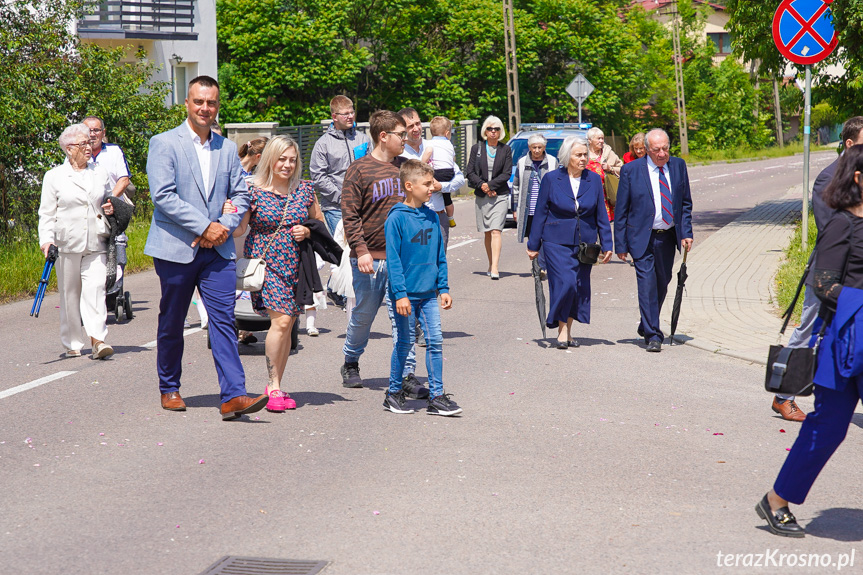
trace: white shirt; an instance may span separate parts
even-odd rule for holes
[[[647,159],[648,170],[651,183],[655,209],[655,214],[652,229],[669,229],[673,227],[663,223],[660,191],[659,172],[659,167],[655,165],[648,154]],[[673,189],[673,187],[667,162],[663,169],[664,174],[670,189]]]
[[[570,175],[569,178],[573,195],[575,200],[576,212],[579,207],[579,203],[577,198],[580,186],[580,176],[577,178]]]
[[[120,179],[124,177],[130,178],[130,171],[124,154],[120,147],[116,144],[102,143],[99,153],[91,158],[90,162],[101,167],[107,172],[112,191]]]
[[[453,163],[454,177],[450,182],[440,182],[442,187],[441,191],[433,192],[429,201],[424,204],[437,213],[444,211],[443,192],[452,194],[464,187],[465,181],[463,174],[458,165]],[[415,150],[406,141],[404,151],[401,156],[407,158],[421,160],[425,147],[426,141],[421,139],[419,150]]]
[[[455,150],[450,140],[443,136],[435,136],[426,143],[433,149],[431,158],[434,169],[451,169],[455,170]]]
[[[211,130],[207,141],[202,143],[200,138],[193,130],[187,118],[185,123],[193,142],[197,155],[204,185],[204,193],[208,195],[210,188],[210,168],[211,150],[210,145],[214,136]]]

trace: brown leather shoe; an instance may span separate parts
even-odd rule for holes
[[[163,409],[173,411],[186,411],[186,405],[178,392],[170,392],[168,393],[161,394],[161,405]]]
[[[783,419],[791,421],[800,422],[804,421],[807,415],[801,411],[794,400],[790,399],[780,404],[775,395],[774,397],[772,407],[773,411],[781,415]]]
[[[239,418],[242,415],[257,412],[264,408],[269,399],[267,395],[263,394],[255,398],[246,396],[239,396],[221,404],[220,410],[223,420],[230,420]]]

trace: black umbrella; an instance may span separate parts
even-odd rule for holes
[[[48,283],[58,255],[57,246],[53,244],[49,247],[43,271],[31,309],[30,315],[38,318],[42,303]]]
[[[684,251],[683,261],[677,274],[677,287],[673,304],[671,319],[671,336],[670,345],[674,345],[674,336],[677,327],[683,295],[686,280],[688,276],[686,268],[686,261],[688,253],[688,250]]]
[[[546,336],[546,301],[541,278],[541,269],[539,263],[538,258],[532,259],[532,273],[534,280],[536,306],[541,326],[543,337],[544,339]]]
[[[110,290],[116,280],[117,259],[116,252],[116,238],[125,231],[131,221],[134,210],[134,206],[128,203],[123,199],[112,196],[109,200],[113,207],[113,213],[106,216],[111,231],[107,249],[106,274],[106,290]]]

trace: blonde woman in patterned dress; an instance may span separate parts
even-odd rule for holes
[[[323,215],[316,199],[312,182],[299,179],[302,169],[298,145],[293,139],[285,136],[277,136],[269,141],[265,147],[252,184],[249,189],[251,205],[240,226],[243,232],[248,224],[249,232],[245,246],[245,256],[251,258],[263,257],[268,262],[262,291],[251,293],[253,306],[257,312],[269,315],[271,326],[266,338],[265,351],[269,382],[265,392],[270,397],[266,408],[274,413],[296,408],[296,402],[282,390],[283,377],[290,352],[292,326],[301,312],[295,297],[298,275],[299,251],[297,243],[310,237],[310,229],[300,224],[310,217],[323,221]]]

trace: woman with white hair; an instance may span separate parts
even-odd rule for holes
[[[254,309],[269,316],[271,323],[265,342],[265,354],[269,381],[265,391],[269,398],[266,409],[272,413],[296,408],[296,402],[281,389],[287,361],[290,354],[292,328],[301,311],[296,296],[300,258],[298,243],[311,237],[311,229],[301,224],[311,217],[323,221],[323,215],[315,195],[312,181],[300,180],[302,163],[297,142],[286,136],[276,136],[266,143],[250,189],[250,207],[234,234],[242,236],[248,224],[249,230],[244,252],[247,258],[264,258],[267,263],[262,291],[251,293]]]
[[[603,203],[603,191],[600,177],[586,168],[588,161],[588,142],[580,138],[571,136],[564,140],[558,155],[560,168],[548,173],[542,181],[526,252],[531,260],[538,257],[540,248],[544,248],[547,265],[550,302],[546,326],[558,328],[557,349],[566,349],[580,345],[571,336],[571,322],[589,323],[591,298],[590,275],[593,264],[580,262],[578,258],[579,246],[582,242],[592,244],[600,240],[599,263],[608,263],[612,254],[612,237],[610,224]]]
[[[485,234],[485,246],[489,263],[487,274],[493,280],[499,280],[499,264],[502,242],[501,233],[503,229],[508,208],[509,180],[512,170],[512,149],[499,141],[506,137],[502,122],[497,116],[488,116],[483,123],[481,129],[481,137],[486,141],[475,144],[471,149],[465,175],[476,196],[475,207],[477,229]]]
[[[517,224],[517,238],[519,243],[523,243],[525,237],[529,237],[539,192],[540,182],[547,173],[557,168],[557,159],[546,153],[547,140],[541,133],[534,133],[528,137],[528,154],[519,159],[516,166],[512,191],[513,195],[514,214]],[[541,249],[539,257],[539,263],[542,270],[546,269],[544,256]]]
[[[589,155],[587,169],[596,173],[601,177],[604,189],[605,187],[606,175],[612,175],[618,179],[623,163],[609,145],[604,142],[604,133],[599,127],[593,127],[588,130],[587,135],[589,146]],[[604,196],[606,208],[610,221],[614,221],[614,206],[609,203],[606,196]]]
[[[51,246],[56,246],[58,253],[56,264],[58,287],[60,295],[60,339],[66,350],[66,357],[80,357],[86,342],[84,332],[90,337],[92,359],[105,359],[114,353],[113,348],[104,342],[107,336],[106,277],[107,246],[110,229],[105,216],[113,213],[113,207],[107,200],[113,190],[105,169],[89,161],[92,155],[89,128],[83,124],[75,124],[66,128],[59,138],[59,145],[66,155],[66,161],[48,171],[43,178],[38,230],[41,249],[46,257]]]

